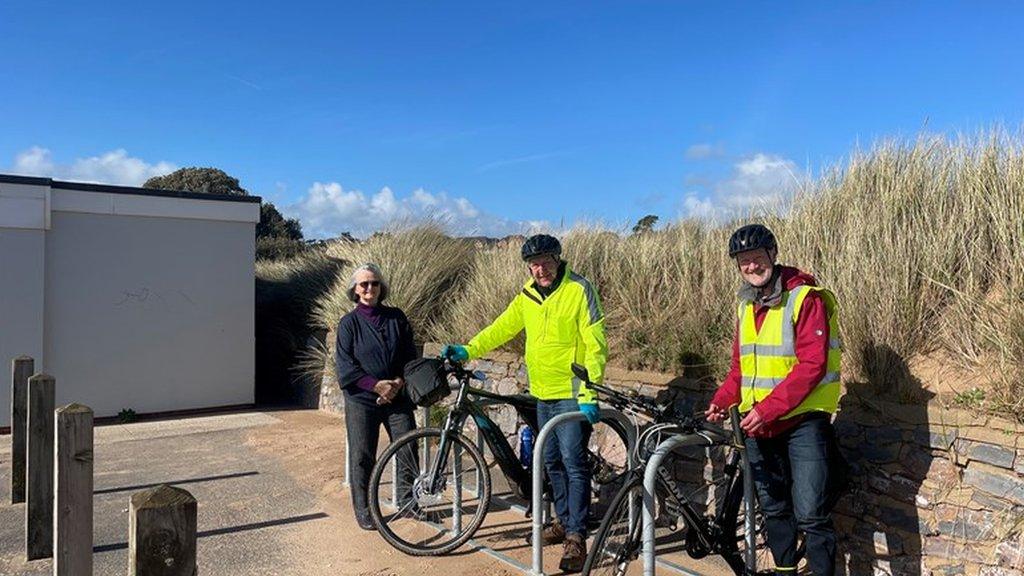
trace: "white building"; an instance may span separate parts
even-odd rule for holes
[[[57,406],[76,401],[92,407],[97,417],[117,415],[123,408],[146,413],[252,404],[254,397],[254,230],[260,214],[259,197],[223,196],[78,183],[0,174],[0,361],[4,376],[0,394],[0,426],[11,425],[10,362],[22,353],[34,357],[36,370],[55,376]]]

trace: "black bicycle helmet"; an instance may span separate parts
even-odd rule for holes
[[[750,224],[737,229],[730,238],[729,243],[729,256],[734,257],[741,252],[762,248],[766,250],[777,250],[777,243],[774,235],[766,226],[759,224]]]
[[[562,248],[558,239],[552,236],[544,234],[539,234],[530,237],[525,241],[522,247],[521,252],[522,259],[526,261],[532,258],[543,255],[552,255],[556,257],[560,257]]]

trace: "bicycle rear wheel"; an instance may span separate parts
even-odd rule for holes
[[[435,428],[420,428],[399,437],[381,455],[371,473],[368,492],[371,515],[382,537],[395,548],[414,556],[441,555],[456,549],[470,539],[482,523],[487,512],[491,493],[491,480],[483,457],[474,445],[460,434],[449,433],[445,453],[439,452],[442,430]]]
[[[582,571],[582,575],[607,576],[621,576],[625,574],[630,562],[637,558],[640,554],[643,501],[643,482],[639,476],[630,476],[614,498],[596,534]]]

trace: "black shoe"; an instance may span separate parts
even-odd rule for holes
[[[369,514],[357,514],[356,519],[358,524],[361,529],[369,531],[376,531],[377,528]]]

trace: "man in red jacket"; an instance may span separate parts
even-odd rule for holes
[[[740,227],[730,238],[729,251],[744,282],[740,292],[731,368],[705,413],[710,422],[724,421],[728,408],[737,404],[743,416],[741,426],[748,436],[746,445],[761,506],[765,514],[768,541],[779,576],[796,574],[798,530],[804,532],[809,566],[816,576],[832,576],[835,571],[836,540],[829,509],[829,461],[835,443],[830,416],[836,411],[840,390],[840,349],[835,296],[818,286],[813,276],[776,262],[778,250],[774,234],[765,226],[756,224]]]

